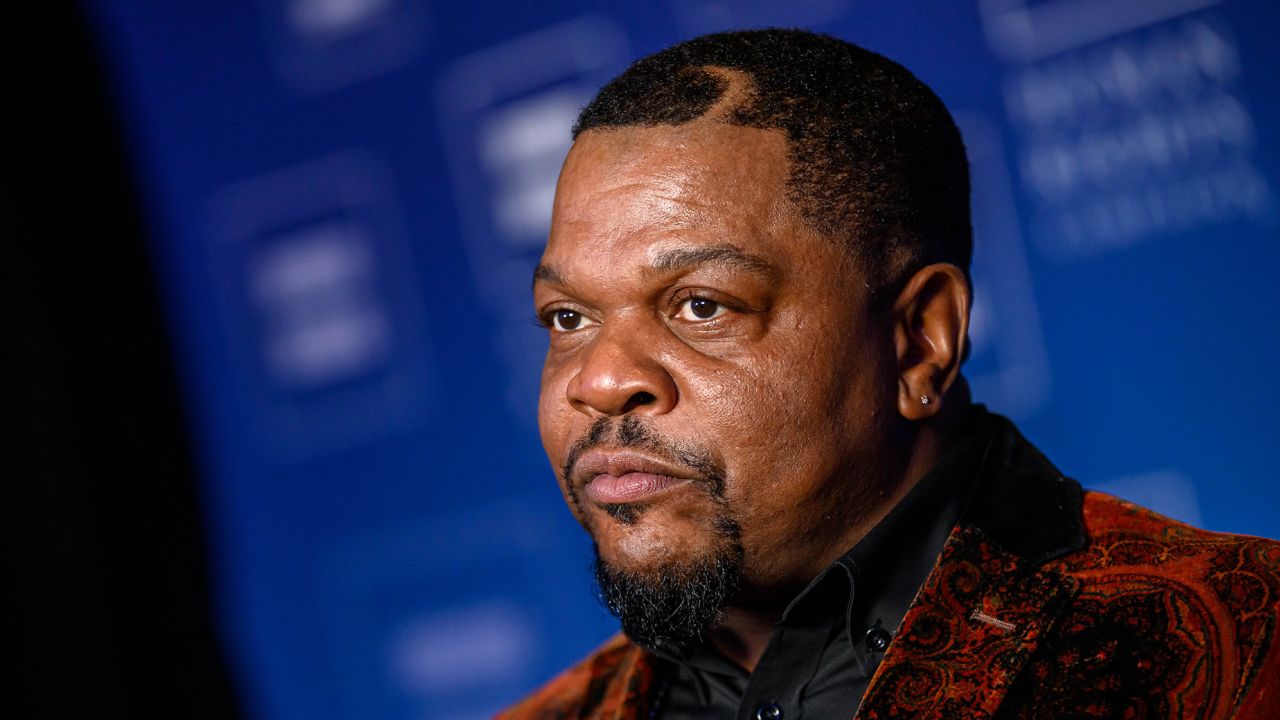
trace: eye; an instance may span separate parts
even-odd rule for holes
[[[579,312],[568,309],[560,309],[548,312],[546,324],[556,331],[565,332],[577,330],[595,324],[594,322]]]
[[[681,319],[695,322],[713,319],[722,315],[728,310],[722,303],[702,297],[692,297],[681,302],[677,314]]]

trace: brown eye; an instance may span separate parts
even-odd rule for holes
[[[690,321],[703,321],[713,319],[723,314],[728,309],[719,302],[699,297],[692,297],[682,302],[677,316]]]
[[[579,329],[594,323],[578,312],[567,309],[561,309],[552,312],[551,317],[551,324],[554,330],[565,332]]]

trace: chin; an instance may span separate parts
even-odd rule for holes
[[[683,507],[679,513],[668,507],[649,507],[638,505],[592,507],[590,532],[596,544],[597,554],[609,568],[623,572],[660,578],[681,574],[681,569],[700,566],[726,555],[742,555],[738,525],[729,518],[713,515],[695,515]]]
[[[621,622],[623,632],[640,645],[651,648],[662,646],[687,647],[702,641],[708,631],[719,621],[726,603],[736,595],[741,584],[743,551],[735,533],[702,544],[699,551],[685,545],[674,547],[641,533],[638,538],[633,535],[616,545],[596,543],[595,579],[600,600]]]

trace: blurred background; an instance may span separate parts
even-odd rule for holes
[[[577,110],[631,60],[702,32],[793,25],[833,33],[899,60],[939,93],[961,124],[971,156],[976,239],[973,353],[967,369],[978,399],[1010,417],[1070,476],[1213,530],[1280,536],[1277,447],[1280,226],[1280,6],[1264,0],[807,0],[700,0],[441,3],[428,0],[118,0],[42,8],[35,23],[9,29],[37,42],[7,50],[6,179],[0,211],[4,376],[3,623],[6,648],[21,669],[9,701],[16,717],[240,717],[277,720],[487,717],[587,652],[616,628],[590,590],[588,542],[563,505],[537,439],[534,412],[544,333],[530,322],[529,277],[546,235],[553,186]]]

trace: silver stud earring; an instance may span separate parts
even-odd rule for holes
[[[931,398],[927,395],[920,395],[920,401],[922,405],[929,405],[931,402]]]

